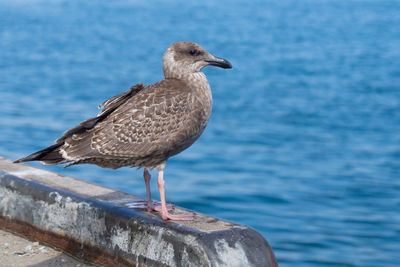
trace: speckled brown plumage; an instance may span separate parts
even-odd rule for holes
[[[146,87],[134,94],[104,119],[92,128],[82,133],[78,133],[62,139],[64,145],[59,149],[66,159],[72,164],[87,163],[97,164],[102,167],[117,168],[124,166],[133,166],[153,168],[190,146],[200,135],[206,126],[211,110],[211,99],[201,92],[206,88],[195,88],[180,80],[174,79],[168,79]],[[106,106],[100,115],[106,111]]]
[[[17,161],[20,162],[38,160],[45,164],[56,164],[67,163],[67,166],[85,163],[90,163],[103,167],[115,169],[124,166],[131,166],[142,167],[151,169],[155,168],[162,171],[168,158],[177,154],[187,148],[197,140],[206,126],[211,113],[212,103],[211,91],[206,76],[200,71],[204,66],[211,65],[227,68],[231,67],[230,63],[225,60],[213,56],[196,43],[188,42],[177,42],[168,48],[163,57],[163,68],[165,79],[151,85],[145,86],[141,84],[135,85],[128,91],[113,97],[100,105],[103,109],[96,117],[86,120],[79,125],[67,131],[63,136],[56,140],[56,144]]]

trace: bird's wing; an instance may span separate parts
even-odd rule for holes
[[[56,144],[62,143],[68,138],[74,135],[79,134],[85,134],[89,130],[95,127],[99,123],[104,120],[113,112],[119,107],[123,105],[127,101],[144,88],[144,84],[138,84],[131,87],[130,90],[110,98],[99,106],[102,110],[97,116],[89,119],[81,123],[77,126],[65,132],[62,137],[56,140]]]
[[[100,105],[99,104],[99,108],[103,108],[101,112],[97,115],[100,116],[104,114],[109,113],[110,113],[118,107],[120,106],[143,89],[144,87],[145,86],[141,83],[131,87],[129,91],[119,94],[107,100]]]
[[[188,139],[197,132],[199,126],[192,120],[197,116],[193,108],[193,98],[191,92],[186,90],[176,90],[175,87],[185,88],[186,86],[177,81],[164,81],[148,86],[133,95],[104,119],[92,128],[80,133],[74,134],[67,138],[63,147],[66,156],[70,158],[94,158],[98,157],[105,158],[144,158],[154,156],[161,156],[169,153],[173,153],[173,149],[180,146],[184,146]],[[116,100],[111,99],[105,103],[105,107],[111,107]]]

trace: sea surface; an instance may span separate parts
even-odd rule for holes
[[[192,147],[169,160],[165,173],[168,200],[183,207],[251,226],[261,233],[270,243],[281,266],[400,266],[400,2],[393,0],[354,0],[210,1],[142,1],[0,0],[0,156],[16,159],[48,146],[66,130],[97,114],[97,105],[137,83],[151,84],[163,78],[161,58],[166,48],[173,42],[187,40],[198,42],[214,55],[228,59],[233,65],[232,71],[209,67],[204,69],[213,91],[213,113],[204,134]],[[122,168],[116,171],[85,165],[66,168],[29,163],[36,166],[145,197],[145,188],[141,170]],[[152,193],[158,197],[156,179],[152,179]]]

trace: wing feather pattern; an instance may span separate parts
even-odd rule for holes
[[[127,100],[104,119],[91,128],[82,133],[76,133],[65,140],[65,144],[62,148],[67,157],[77,159],[75,163],[89,162],[104,166],[117,168],[122,164],[126,165],[128,160],[132,166],[154,166],[164,161],[169,157],[178,153],[192,144],[200,134],[199,128],[206,126],[198,124],[200,117],[198,104],[190,91],[186,90],[186,86],[179,81],[169,81],[163,80],[140,91]],[[116,99],[110,99],[103,105],[111,107],[116,103]],[[183,88],[177,91],[176,88]]]

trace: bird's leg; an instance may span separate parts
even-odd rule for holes
[[[160,194],[161,206],[161,210],[160,212],[163,220],[193,220],[193,218],[194,218],[192,214],[184,214],[174,215],[169,213],[167,209],[165,193],[165,184],[163,176],[163,168],[158,169],[158,186]]]
[[[150,182],[151,176],[146,167],[144,170],[143,175],[146,187],[147,205],[147,211],[156,211],[160,212],[161,210],[161,206],[159,205],[153,205],[152,198],[151,200]],[[167,208],[168,210],[172,210],[173,206],[172,204],[167,204]]]
[[[151,197],[150,184],[151,175],[150,174],[146,168],[144,168],[144,172],[143,174],[145,182],[146,189],[147,201],[147,209],[148,211],[152,211],[154,209],[152,203]]]

